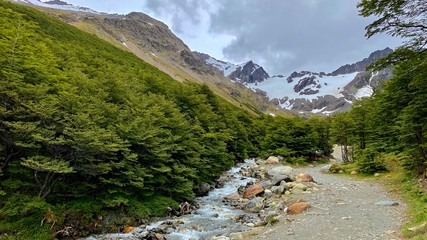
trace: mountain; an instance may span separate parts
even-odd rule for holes
[[[271,77],[265,72],[263,68],[255,64],[251,60],[247,63],[239,65],[234,65],[230,63],[226,63],[205,55],[202,59],[208,64],[221,70],[225,76],[234,81],[238,80],[258,94],[265,95],[277,108],[302,112],[329,114],[349,109],[354,101],[363,97],[371,96],[374,91],[379,88],[383,81],[391,77],[391,70],[387,69],[377,72],[367,71],[366,67],[377,60],[388,55],[393,51],[389,48],[372,52],[367,58],[352,64],[347,64],[340,67],[330,73],[305,71],[293,72],[285,78],[283,75],[279,75]],[[252,71],[245,70],[250,68]],[[263,72],[260,74],[256,71]]]
[[[239,82],[230,82],[228,78],[225,78],[222,72],[217,68],[205,63],[197,53],[191,51],[189,47],[171,31],[167,25],[143,13],[134,12],[124,15],[102,13],[89,9],[71,5],[63,1],[47,1],[43,2],[35,0],[13,0],[16,2],[35,8],[89,33],[93,34],[123,50],[131,52],[148,63],[156,67],[173,78],[181,82],[188,81],[207,84],[211,90],[236,106],[257,113],[261,112],[288,115],[289,113],[278,111],[274,105],[272,105],[266,97],[250,90]],[[261,69],[256,71],[258,76],[265,76]],[[242,71],[250,71],[247,69],[242,67]]]
[[[269,74],[259,65],[251,61],[246,62],[238,65],[216,59],[208,55],[203,53],[195,52],[195,54],[207,64],[218,69],[222,72],[224,76],[234,81],[242,83],[252,83],[261,82],[269,78],[270,78]]]

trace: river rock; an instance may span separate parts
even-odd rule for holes
[[[243,198],[250,198],[260,194],[264,192],[264,188],[259,184],[256,184],[246,189],[243,193]]]
[[[272,191],[268,189],[264,190],[264,196],[267,198],[271,198],[272,196]]]
[[[271,168],[267,173],[269,178],[270,178],[273,185],[276,185],[282,181],[290,182],[294,180],[294,171],[292,167],[286,166],[279,166],[277,167]]]
[[[287,209],[287,214],[292,215],[298,214],[301,213],[307,209],[311,207],[311,205],[307,202],[296,202],[298,203],[291,204]]]
[[[230,238],[225,236],[215,236],[210,239],[212,240],[230,240]]]
[[[237,193],[232,193],[226,196],[224,199],[228,201],[239,200],[240,198],[240,197],[239,193],[235,192]]]
[[[279,185],[282,186],[286,189],[289,190],[287,189],[291,189],[298,183],[293,182],[283,182]]]
[[[135,230],[135,227],[131,226],[127,226],[123,228],[122,233],[128,233]]]
[[[300,194],[304,192],[303,190],[299,189],[295,189],[291,190],[291,193],[294,194]]]
[[[307,186],[301,183],[297,183],[293,186],[292,190],[296,190],[299,189],[303,191],[307,190]]]
[[[314,182],[314,180],[312,176],[306,173],[301,173],[296,176],[296,180],[294,181],[299,182]]]
[[[245,205],[244,210],[254,213],[257,213],[261,211],[264,207],[264,199],[260,197],[256,197],[252,199]]]
[[[283,193],[285,189],[284,186],[280,185],[281,186],[273,186],[271,189],[272,192],[276,194],[281,194]]]
[[[270,189],[273,185],[271,181],[264,181],[260,183],[263,188],[266,189]]]
[[[266,161],[267,164],[279,164],[279,158],[274,156],[270,156]]]
[[[242,240],[244,239],[242,233],[230,233],[229,236],[230,239],[233,240]]]
[[[211,185],[205,182],[202,182],[196,192],[198,196],[199,195],[205,195],[212,189]]]

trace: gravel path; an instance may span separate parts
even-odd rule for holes
[[[399,235],[400,227],[404,221],[404,216],[405,204],[387,193],[383,186],[371,180],[356,180],[346,177],[329,174],[324,174],[320,172],[321,166],[295,169],[297,173],[302,172],[309,173],[319,185],[319,190],[310,194],[302,194],[301,199],[308,201],[313,206],[304,213],[294,216],[287,216],[284,214],[280,217],[280,221],[272,227],[255,230],[247,235],[244,239],[268,239],[317,240],[349,239],[358,240],[382,240],[401,239]],[[396,206],[384,206],[376,205],[375,203],[384,200],[393,200],[400,204]]]

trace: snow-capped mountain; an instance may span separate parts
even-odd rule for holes
[[[76,11],[89,13],[98,14],[106,14],[104,13],[98,12],[89,8],[85,7],[75,6],[66,2],[59,0],[11,0],[19,3],[30,4],[43,7],[44,7],[57,9],[71,11]]]
[[[309,71],[293,72],[286,78],[282,75],[269,77],[268,73],[254,76],[257,71],[262,68],[251,61],[242,65],[236,65],[220,61],[208,56],[203,56],[206,63],[223,71],[224,75],[232,80],[237,80],[243,83],[249,88],[258,93],[267,96],[273,104],[280,108],[302,112],[307,112],[329,114],[350,108],[352,103],[357,99],[371,96],[374,91],[379,87],[384,80],[391,77],[391,70],[387,69],[379,72],[366,71],[365,69],[368,65],[392,52],[393,51],[389,48],[371,53],[369,57],[352,64],[347,64],[330,73],[320,72],[318,73]],[[246,65],[249,70],[245,70]]]
[[[259,65],[251,61],[246,62],[238,65],[231,63],[218,60],[206,54],[202,53],[194,52],[196,54],[209,65],[218,69],[223,72],[224,76],[234,81],[245,83],[251,83],[262,82],[270,77],[268,73]]]

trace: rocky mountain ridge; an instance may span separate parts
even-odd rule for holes
[[[294,110],[300,112],[305,112],[329,114],[349,109],[354,101],[363,97],[371,96],[374,91],[379,88],[384,80],[391,77],[391,70],[387,69],[377,72],[367,71],[366,67],[377,60],[390,54],[393,50],[388,48],[371,53],[367,58],[352,64],[346,64],[329,73],[322,72],[300,71],[301,72],[293,71],[285,80],[283,75],[279,75],[271,77],[266,73],[258,77],[256,81],[252,81],[254,72],[244,71],[231,71],[226,72],[224,66],[234,66],[235,69],[242,68],[242,65],[235,65],[217,60],[207,55],[202,58],[206,63],[223,71],[225,76],[234,81],[237,79],[258,94],[268,97],[271,103],[280,109]],[[248,65],[255,65],[251,60]],[[264,70],[259,65],[258,68]]]

